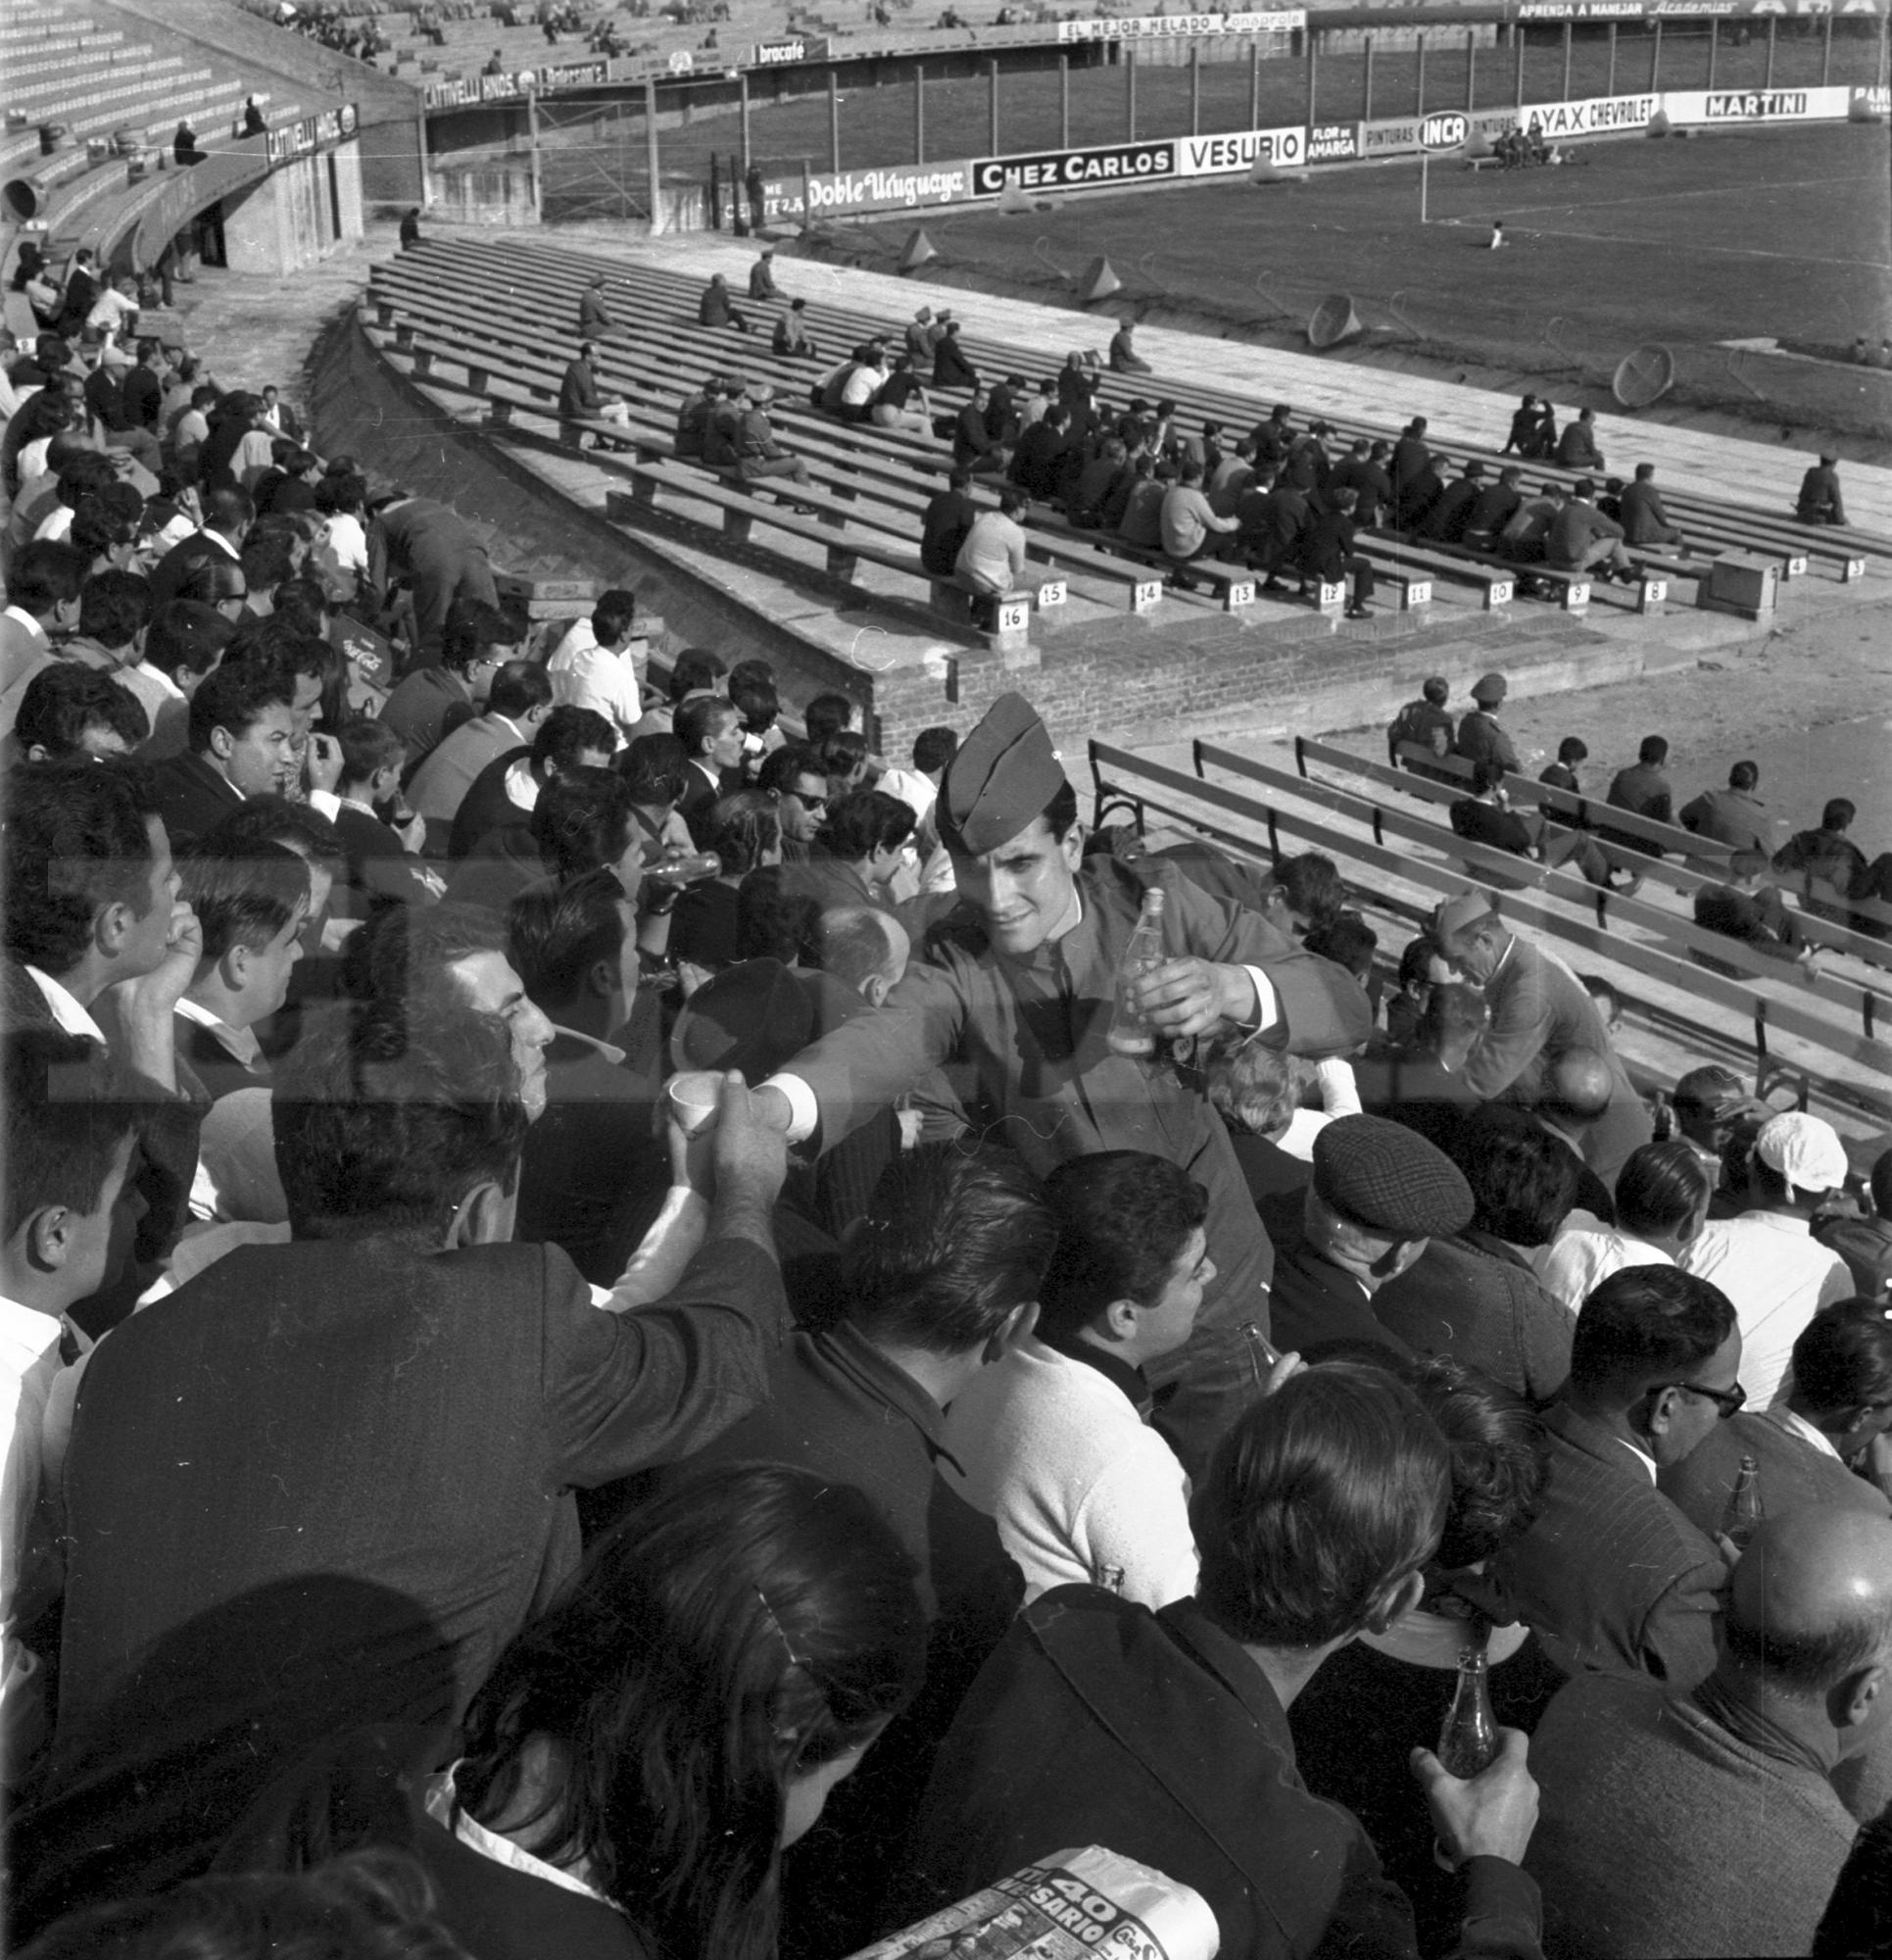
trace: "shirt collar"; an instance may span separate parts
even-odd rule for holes
[[[460,1807],[455,1776],[462,1758],[426,1780],[424,1805],[428,1815],[466,1846],[495,1863],[594,1900],[615,1911],[619,1909],[602,1892],[566,1871],[550,1864],[479,1823]]]
[[[182,1018],[211,1031],[235,1059],[253,1066],[261,1053],[260,1044],[253,1030],[233,1028],[205,1006],[183,995],[175,1002],[174,1012]]]
[[[39,989],[60,1028],[68,1034],[85,1036],[109,1047],[101,1029],[85,1007],[59,982],[37,967],[27,964],[24,969]]]
[[[1658,1476],[1658,1467],[1654,1458],[1637,1446],[1622,1438],[1612,1438],[1638,1459],[1646,1471],[1652,1485],[1656,1484]]]
[[[185,696],[170,674],[160,667],[141,660],[126,670],[157,689],[167,699],[184,700]]]
[[[8,1298],[0,1296],[0,1356],[15,1362],[20,1372],[62,1341],[62,1320]]]
[[[1838,1461],[1843,1460],[1829,1438],[1789,1407],[1781,1405],[1764,1412],[1782,1427],[1817,1450]]]
[[[1140,1419],[1147,1422],[1153,1410],[1152,1393],[1141,1369],[1104,1348],[1084,1339],[1081,1334],[1049,1335],[1039,1333],[1042,1344],[1067,1358],[1094,1369],[1122,1393],[1136,1408]]]

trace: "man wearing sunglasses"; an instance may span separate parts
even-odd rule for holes
[[[1530,1530],[1496,1560],[1496,1574],[1555,1663],[1569,1676],[1595,1671],[1643,1672],[1683,1690],[1703,1681],[1716,1665],[1715,1628],[1729,1571],[1723,1552],[1656,1489],[1657,1470],[1680,1462],[1746,1400],[1740,1384],[1741,1339],[1733,1305],[1718,1286],[1671,1265],[1620,1268],[1590,1293],[1577,1318],[1569,1379],[1546,1413],[1551,1464],[1538,1515]]]
[[[826,769],[812,748],[790,744],[767,755],[756,779],[758,787],[776,798],[780,823],[784,862],[804,862],[809,858],[811,846],[825,824],[830,799]]]

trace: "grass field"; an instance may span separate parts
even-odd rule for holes
[[[1419,223],[1419,163],[1315,172],[1305,180],[1257,187],[1241,179],[1102,198],[1078,198],[1013,218],[989,210],[923,214],[927,235],[942,255],[928,276],[960,271],[1027,297],[1056,299],[1070,291],[1059,278],[1103,253],[1124,279],[1127,310],[1194,317],[1206,323],[1298,323],[1325,293],[1350,291],[1374,332],[1537,373],[1578,365],[1603,374],[1636,342],[1657,338],[1674,349],[1683,387],[1728,389],[1725,340],[1760,336],[1837,345],[1892,332],[1892,181],[1884,127],[1849,125],[1589,144],[1569,168],[1505,174],[1435,164],[1431,171],[1430,223]],[[836,231],[833,253],[884,267],[913,228],[912,218]],[[1802,364],[1805,376],[1857,392],[1845,371]],[[1486,250],[1490,219],[1502,214],[1513,246]]]

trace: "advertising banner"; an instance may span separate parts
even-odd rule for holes
[[[1024,190],[1101,188],[1179,176],[1179,141],[1172,139],[976,160],[972,165],[972,196],[995,196],[1012,183]]]
[[[1519,0],[1515,17],[1520,21],[1601,21],[1641,18],[1821,17],[1830,14],[1873,17],[1885,11],[1884,0]]]
[[[1528,105],[1522,114],[1507,112],[1502,127],[1521,126],[1549,140],[1644,128],[1665,99],[1656,93]],[[1492,134],[1489,116],[1475,119],[1482,134]]]
[[[1179,157],[1178,173],[1187,177],[1245,173],[1261,159],[1284,167],[1301,164],[1306,154],[1306,132],[1300,125],[1178,139]]]
[[[794,37],[756,43],[752,49],[752,66],[763,67],[827,60],[829,54],[829,40],[825,37]]]
[[[356,105],[349,103],[301,120],[297,122],[268,130],[266,136],[266,153],[272,168],[296,157],[348,139],[356,133],[359,119]]]
[[[1311,163],[1348,161],[1357,160],[1363,153],[1361,124],[1356,122],[1313,125],[1306,132],[1306,160]]]
[[[1845,119],[1849,114],[1852,91],[1847,85],[1793,89],[1727,91],[1665,91],[1662,103],[1673,122],[1712,125]]]
[[[609,62],[603,59],[589,62],[557,65],[493,75],[466,75],[426,84],[422,99],[427,109],[474,106],[489,102],[521,100],[530,93],[549,94],[575,87],[602,85],[610,79]]]
[[[973,166],[967,159],[910,167],[810,173],[805,181],[815,218],[893,211],[966,202],[974,195],[971,184]],[[764,214],[766,221],[803,218],[803,177],[799,173],[764,178]]]
[[[1224,14],[1208,13],[1069,20],[1056,23],[1056,39],[1061,42],[1153,38],[1284,34],[1304,28],[1308,22],[1305,8]]]

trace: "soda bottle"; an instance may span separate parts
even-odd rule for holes
[[[1121,1594],[1124,1589],[1126,1577],[1125,1569],[1120,1563],[1100,1562],[1093,1569],[1092,1582],[1103,1590]]]
[[[685,853],[672,851],[644,865],[644,876],[674,886],[682,887],[715,878],[722,872],[721,860],[715,853]]]
[[[1497,1757],[1500,1744],[1489,1691],[1486,1650],[1481,1641],[1461,1649],[1455,1693],[1441,1730],[1436,1753],[1442,1766],[1454,1777],[1469,1779],[1480,1773]]]
[[[1163,920],[1166,893],[1158,886],[1144,891],[1139,921],[1121,958],[1117,972],[1114,1009],[1106,1040],[1112,1052],[1129,1056],[1145,1056],[1155,1054],[1155,1037],[1143,1013],[1135,1004],[1131,993],[1140,978],[1164,962]]]
[[[1736,1479],[1722,1519],[1721,1532],[1739,1549],[1744,1549],[1761,1523],[1764,1515],[1762,1501],[1758,1487],[1758,1462],[1754,1456],[1744,1454],[1740,1459]]]

